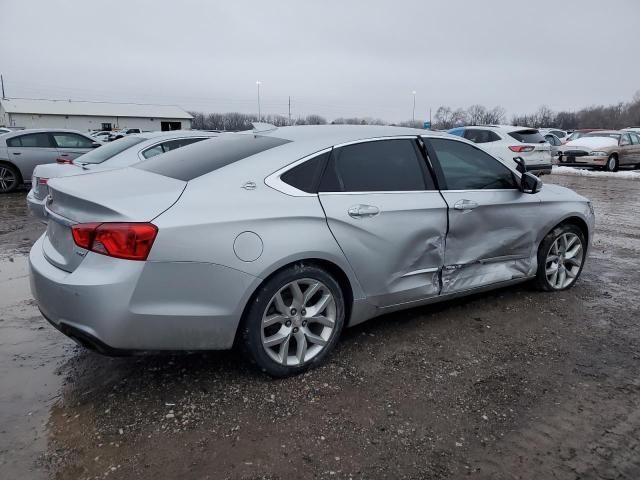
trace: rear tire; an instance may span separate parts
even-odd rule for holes
[[[18,170],[11,165],[5,164],[0,164],[0,193],[8,193],[12,192],[20,185],[21,181],[20,174]]]
[[[241,345],[247,357],[264,372],[278,378],[296,375],[321,364],[335,347],[344,324],[345,313],[344,296],[338,283],[328,272],[316,266],[299,263],[277,273],[262,284],[254,295],[245,312],[241,327]]]
[[[605,170],[611,172],[617,172],[619,167],[617,155],[613,154],[608,158],[606,165],[605,166]]]
[[[538,266],[535,281],[536,288],[545,291],[557,291],[569,289],[574,286],[582,271],[585,262],[586,244],[584,234],[577,226],[570,224],[564,224],[555,228],[545,236],[539,247],[537,256]]]

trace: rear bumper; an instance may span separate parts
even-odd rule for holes
[[[27,203],[28,209],[31,215],[42,221],[46,221],[45,202],[46,198],[41,200],[35,197],[33,190],[32,188],[27,195]]]
[[[54,266],[42,255],[42,236],[34,245],[29,256],[31,290],[42,313],[56,328],[80,343],[106,354],[116,354],[155,351],[214,350],[231,348],[245,303],[259,281],[256,277],[219,265],[191,262],[139,262],[115,259],[90,252],[71,274]]]

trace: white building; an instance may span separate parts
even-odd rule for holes
[[[190,129],[193,116],[177,106],[165,105],[133,104],[63,100],[15,99],[0,99],[0,126],[4,126],[28,128],[67,128],[81,131],[104,130],[127,128],[139,128],[145,131]]]

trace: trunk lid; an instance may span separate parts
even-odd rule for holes
[[[43,246],[44,255],[50,263],[65,271],[72,272],[81,263],[86,251],[75,244],[71,232],[71,225],[78,223],[107,222],[149,222],[173,205],[179,198],[186,186],[185,182],[138,169],[129,168],[70,177],[53,179],[48,183],[49,197],[47,202],[48,224]]]

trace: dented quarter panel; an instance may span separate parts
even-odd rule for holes
[[[320,199],[326,214],[329,227],[355,272],[369,302],[378,307],[382,307],[439,295],[439,272],[444,260],[444,238],[447,226],[446,205],[438,191],[421,192],[351,193],[320,193]],[[380,214],[363,218],[352,218],[347,211],[355,205],[368,205],[378,207]]]

